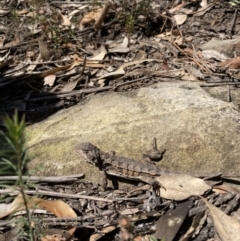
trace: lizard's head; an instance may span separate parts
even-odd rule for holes
[[[100,149],[97,147],[88,142],[78,144],[75,148],[76,152],[78,153],[81,159],[96,166],[98,166],[99,163],[101,159],[100,156]]]

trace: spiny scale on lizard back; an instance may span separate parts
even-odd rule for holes
[[[144,173],[149,174],[154,176],[159,175],[161,175],[162,171],[161,170],[157,168],[157,166],[146,163],[145,163],[131,159],[121,156],[110,155],[110,154],[105,153],[101,155],[101,157],[105,165],[107,166],[108,164],[114,166],[114,167],[119,169],[119,168],[123,169],[122,173],[125,170],[128,170],[137,173]]]

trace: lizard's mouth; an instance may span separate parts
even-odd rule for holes
[[[98,160],[94,155],[91,155],[91,152],[86,151],[82,154],[84,154],[84,158],[87,163],[91,163],[92,165],[97,166]]]

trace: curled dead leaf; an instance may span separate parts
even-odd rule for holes
[[[88,59],[94,61],[99,61],[103,60],[107,52],[106,48],[105,48],[102,44],[98,50],[98,54],[91,58]]]
[[[227,193],[227,192],[240,195],[240,190],[236,187],[231,186],[229,185],[224,184],[216,186],[213,188],[213,190],[214,192],[219,193]]]
[[[218,66],[224,67],[228,67],[232,69],[239,69],[240,67],[240,58],[238,55],[238,57],[230,59],[229,59],[218,64]]]
[[[116,229],[116,226],[114,226],[110,225],[110,226],[105,227],[98,231],[100,232],[92,234],[90,238],[89,237],[89,241],[96,241],[101,238],[103,237],[103,235],[108,233]]]
[[[154,178],[165,188],[161,188],[160,193],[161,197],[168,199],[175,200],[183,200],[189,198],[189,197],[194,195],[198,195],[198,196],[203,194],[211,188],[210,186],[206,184],[204,180],[185,174],[162,174],[161,176]]]
[[[185,14],[176,14],[178,15],[174,15],[173,18],[174,18],[177,25],[182,25],[187,19],[187,15]]]
[[[233,217],[231,217],[226,214],[218,208],[213,205],[204,198],[202,198],[208,208],[209,212],[212,217],[215,229],[217,234],[221,241],[235,241],[239,238],[236,239],[236,237],[240,237],[240,225],[237,219]]]
[[[41,54],[43,60],[46,61],[50,59],[50,53],[46,45],[42,40],[38,39],[39,50]]]
[[[62,19],[62,25],[65,26],[71,26],[71,23],[67,16],[63,15],[61,15]]]
[[[60,200],[58,200],[50,201],[26,195],[28,208],[32,209],[36,209],[36,208],[40,209],[44,209],[54,214],[58,217],[69,217],[76,218],[77,216],[73,209],[67,204]],[[5,217],[11,214],[13,214],[20,211],[25,211],[25,207],[23,198],[21,194],[19,194],[14,200],[12,203],[4,207],[4,205],[2,208],[3,212],[1,216],[1,217]],[[76,228],[70,228],[67,232],[71,235],[75,232]]]
[[[53,86],[56,79],[56,75],[49,75],[45,77],[44,80],[44,85]]]
[[[101,27],[104,20],[109,10],[112,5],[113,4],[109,1],[108,1],[101,10],[97,16],[96,22],[95,25],[95,30],[98,31]]]
[[[97,8],[95,9],[94,9],[90,12],[84,15],[84,16],[80,22],[79,26],[79,30],[83,30],[85,26],[95,23],[97,19],[100,12],[101,12],[101,8]]]

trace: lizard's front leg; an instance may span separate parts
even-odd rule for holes
[[[100,170],[101,179],[99,185],[100,183],[100,185],[104,192],[106,190],[107,186],[107,175],[105,170]]]
[[[150,176],[139,176],[139,179],[144,182],[148,184],[150,184],[153,189],[153,190],[157,190],[161,188],[162,186],[164,189],[163,185],[156,180],[155,179],[154,177]]]
[[[108,181],[109,179],[112,183],[114,189],[118,189],[119,187],[118,181],[116,177],[109,175],[108,175],[106,170],[101,170],[103,171],[100,171],[101,178],[100,183],[99,183],[101,187],[103,190],[104,191],[105,191],[108,185]]]

